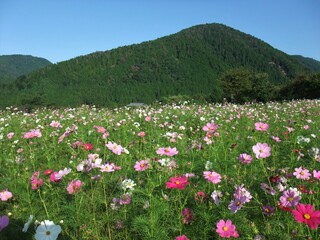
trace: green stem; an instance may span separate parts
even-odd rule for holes
[[[45,202],[42,197],[39,189],[38,192],[38,193],[43,206],[46,213],[47,218],[49,219],[49,216]]]

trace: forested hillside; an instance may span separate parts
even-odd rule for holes
[[[0,101],[2,106],[13,105],[24,105],[77,106],[81,104],[94,104],[100,106],[111,106],[122,105],[138,101],[148,103],[169,98],[175,96],[187,96],[193,98],[214,101],[220,101],[224,98],[233,95],[232,90],[226,95],[223,87],[227,85],[221,81],[229,70],[236,69],[252,72],[252,76],[258,76],[259,81],[263,80],[264,87],[271,87],[275,88],[294,79],[299,75],[312,73],[314,69],[310,68],[293,57],[276,49],[264,42],[252,36],[221,24],[204,24],[185,29],[175,34],[163,37],[155,40],[118,48],[103,52],[97,52],[48,66],[39,70],[18,78],[15,82],[0,85],[1,96]],[[250,77],[250,86],[254,85],[256,77]]]
[[[22,75],[27,74],[38,69],[42,68],[51,64],[51,62],[43,58],[31,56],[29,55],[1,55],[0,58],[0,83],[4,81],[11,81],[16,78]]]

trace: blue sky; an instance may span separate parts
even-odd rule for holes
[[[207,23],[221,23],[229,26],[259,38],[272,46],[288,54],[297,54],[313,58],[320,61],[320,0],[314,0],[186,0],[84,0],[0,0],[0,55],[15,54],[26,54],[45,58],[55,63],[97,51],[105,51],[121,46],[139,43],[172,34],[195,25]]]

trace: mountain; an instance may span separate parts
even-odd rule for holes
[[[302,57],[304,56],[298,55],[292,55],[292,57],[299,61],[302,64],[307,68],[315,72],[320,72],[320,62],[312,58]]]
[[[11,80],[16,78],[22,75],[27,74],[38,69],[42,68],[51,64],[51,62],[43,58],[36,57],[28,55],[1,55],[0,58],[0,81]]]
[[[0,84],[0,106],[28,104],[32,105],[75,106],[82,104],[92,104],[103,106],[125,105],[131,102],[141,102],[150,103],[167,97],[181,95],[196,98],[209,98],[214,101],[220,101],[223,96],[222,84],[220,79],[226,71],[237,68],[244,68],[264,75],[266,79],[274,84],[285,83],[299,75],[312,72],[310,68],[295,58],[250,35],[221,24],[205,24],[192,27],[171,35],[154,40],[122,47],[103,52],[97,52],[87,55],[74,58],[60,63],[47,66],[22,77],[9,84]]]

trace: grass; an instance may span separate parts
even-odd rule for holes
[[[284,191],[294,187],[300,191],[300,203],[313,205],[316,210],[320,209],[319,181],[311,172],[320,170],[320,154],[313,154],[320,147],[319,135],[320,127],[319,100],[300,100],[291,102],[241,105],[229,104],[210,104],[202,105],[187,103],[130,108],[104,109],[86,106],[70,109],[38,109],[31,113],[25,113],[11,107],[0,113],[0,180],[0,191],[9,191],[14,195],[6,201],[0,201],[0,216],[5,215],[9,217],[9,225],[0,232],[0,239],[34,239],[38,222],[49,220],[61,226],[62,230],[57,239],[173,239],[184,234],[190,239],[222,239],[215,230],[218,220],[232,220],[241,239],[306,239],[316,239],[320,237],[319,228],[312,230],[305,224],[297,222],[290,211],[285,211],[277,206]],[[242,184],[252,197],[234,214],[228,207],[234,198],[235,187]],[[165,187],[172,177],[187,175],[189,184],[182,190]],[[256,158],[252,147],[258,143],[266,143],[271,149],[271,155],[266,158]],[[44,172],[49,169],[58,172],[64,169],[72,170],[58,182],[54,182]],[[203,171],[213,171],[221,175],[221,182],[214,184],[203,176]],[[311,175],[307,180],[297,179],[293,174],[299,166],[310,171]],[[158,148],[176,148],[178,153],[172,156],[157,155]],[[72,180],[81,180],[81,187],[70,195],[66,189]],[[35,171],[44,182],[36,189],[32,189],[31,178]],[[238,156],[243,153],[251,155],[253,159],[250,164],[241,164]],[[202,128],[212,121],[219,127],[210,135]],[[142,160],[148,160],[147,168],[143,171],[136,171],[134,165]],[[106,146],[109,142],[123,148],[119,155],[114,153]],[[268,123],[269,127],[266,131],[257,131],[254,124],[258,122]],[[98,158],[102,163],[115,168],[113,172],[101,172]],[[22,229],[30,215],[34,217],[28,230],[25,234]],[[31,138],[23,137],[34,128],[42,134]],[[223,194],[218,205],[211,196],[214,191]],[[274,196],[261,188],[261,182],[275,190]],[[181,214],[185,207],[192,211],[186,224],[186,217]],[[263,211],[263,206],[269,206],[275,210],[270,216]],[[90,166],[86,162],[90,157],[98,163]],[[53,127],[52,121],[58,121],[62,126]],[[106,135],[99,131],[99,127],[105,127]],[[282,142],[276,142],[271,136],[279,137]],[[124,185],[132,179],[133,186]],[[9,133],[14,136],[8,138]]]

